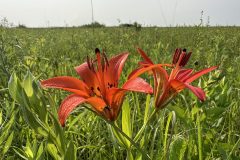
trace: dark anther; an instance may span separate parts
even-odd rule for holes
[[[100,51],[97,47],[95,50],[96,55],[98,53],[100,53]]]
[[[186,49],[184,47],[183,52],[186,52]]]
[[[112,88],[114,86],[115,88],[115,84],[110,84],[108,81],[108,84],[107,84],[109,88]]]
[[[200,63],[197,61],[195,61],[194,65],[198,65]]]
[[[97,90],[100,91],[100,89],[101,88],[97,87]]]
[[[107,106],[103,109],[108,109],[106,110],[110,111],[110,107],[108,106]]]
[[[91,61],[87,55],[87,63],[90,70],[91,68],[90,61]]]
[[[94,91],[94,89],[95,88],[91,87],[91,91]]]

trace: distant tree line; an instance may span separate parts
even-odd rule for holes
[[[140,23],[135,22],[133,23],[122,23],[117,26],[120,27],[131,27],[137,29],[135,30],[140,30],[142,26]],[[107,26],[104,24],[98,23],[100,22],[95,21],[95,22],[89,24],[85,24],[79,27],[93,28],[91,27],[96,28],[102,28]]]
[[[85,24],[80,26],[71,26],[66,24],[66,26],[48,26],[50,25],[43,27],[38,27],[41,28],[72,28],[70,27],[75,28],[100,28],[109,27],[104,24],[96,21],[93,22],[89,24]],[[201,12],[200,24],[193,25],[189,25],[183,24],[184,25],[166,26],[169,27],[236,27],[236,25],[226,26],[217,25],[213,26],[210,26],[210,17],[208,17],[207,22],[208,23],[204,24],[203,19],[203,12]],[[30,27],[22,23],[20,23],[17,25],[14,24],[9,22],[5,16],[4,18],[0,19],[0,28],[28,28]],[[119,24],[116,26],[112,26],[115,27],[133,28],[137,31],[140,31],[142,28],[143,27],[142,24],[139,23],[135,21],[136,22],[130,23],[121,23],[119,19]],[[160,26],[150,25],[146,26],[145,24],[145,27],[158,27]]]
[[[104,24],[98,23],[100,22],[94,21],[96,22],[92,22],[91,24],[85,24],[79,27],[93,28],[91,27],[96,28],[102,28],[107,26]]]
[[[119,27],[131,27],[136,29],[136,31],[140,31],[142,27],[142,25],[136,22],[132,23],[123,23],[119,24]]]

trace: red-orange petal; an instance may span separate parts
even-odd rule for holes
[[[142,49],[138,48],[137,49],[137,50],[141,55],[144,60],[148,63],[150,64],[154,64],[152,61]]]
[[[151,94],[153,93],[153,89],[146,81],[141,78],[138,77],[134,79],[131,79],[125,82],[122,88],[123,89],[130,91],[133,91],[147,93]]]
[[[89,94],[88,92],[89,90],[85,83],[78,79],[73,77],[66,76],[62,76],[60,77],[56,77],[41,81],[41,85],[44,87],[53,88],[57,88],[72,92],[82,96],[88,96]]]
[[[111,120],[116,120],[118,116],[119,112],[123,102],[125,94],[127,91],[127,90],[116,88],[112,88],[108,90],[106,98],[109,106],[111,109],[112,113],[111,117],[107,117]]]
[[[121,74],[123,67],[127,58],[129,54],[127,53],[124,53],[120,54],[114,57],[109,60],[109,66],[106,71],[105,76],[105,82],[108,83],[108,82],[111,83],[118,83],[119,78]]]
[[[128,75],[128,79],[132,79],[130,78],[132,77],[139,72],[141,72],[139,71],[143,69],[142,65],[141,67],[139,67],[134,70]],[[137,75],[137,77],[138,77],[138,76]]]
[[[93,108],[93,109],[99,113],[101,113],[106,106],[106,104],[102,98],[95,97],[91,97],[87,99],[86,102],[90,104]]]
[[[86,100],[86,99],[78,95],[74,94],[70,95],[62,101],[62,102],[59,109],[58,110],[58,115],[60,123],[64,128],[65,122],[67,118],[70,114],[74,108],[75,108],[80,104],[85,102]]]
[[[187,83],[184,83],[180,81],[176,80],[172,80],[170,83],[172,87],[173,88],[178,92],[182,91],[184,88],[188,88],[189,89],[202,101],[203,101],[207,98],[206,97],[204,92],[201,88],[193,86]]]
[[[142,74],[151,70],[156,70],[154,71],[160,73],[158,74],[163,74],[166,79],[168,79],[168,75],[165,69],[161,68],[164,66],[172,66],[168,64],[156,64],[154,65],[150,65],[152,66],[142,68],[135,70],[129,75],[128,79],[132,79],[136,78]]]
[[[183,90],[183,89],[186,88],[185,84],[183,82],[173,79],[175,80],[172,80],[169,82],[171,86],[175,91],[179,92]]]
[[[86,62],[77,67],[75,67],[76,72],[78,73],[82,80],[86,83],[89,88],[89,89],[93,89],[93,90],[97,95],[101,95],[100,94],[97,88],[100,87],[100,83],[97,77],[96,71],[90,70],[89,67],[88,63]]]
[[[190,76],[193,71],[192,69],[182,69],[176,74],[178,75],[174,78],[181,81],[185,81],[186,79],[190,77]]]
[[[179,81],[174,79],[175,80],[171,80],[165,84],[166,85],[162,88],[162,92],[157,92],[159,93],[154,96],[156,96],[155,99],[155,103],[157,104],[155,104],[157,108],[162,108],[171,98],[172,97],[174,96],[185,88],[186,88],[184,83],[183,83]]]
[[[197,72],[192,75],[187,79],[184,81],[187,83],[191,83],[192,82],[201,76],[211,71],[217,69],[215,68],[219,68],[216,66],[212,66],[214,67],[207,68]]]
[[[206,98],[205,92],[200,88],[199,87],[195,87],[189,84],[185,83],[185,86],[189,89],[202,101],[204,101]]]

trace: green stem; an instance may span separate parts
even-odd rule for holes
[[[153,113],[152,111],[152,113],[147,120],[143,125],[135,137],[134,140],[136,142],[140,139],[142,139],[140,138],[144,135],[142,134],[145,129],[150,121],[151,121],[156,114],[158,110],[155,109]]]
[[[240,137],[238,140],[232,148],[232,149],[227,158],[227,160],[229,160],[230,159],[233,152],[237,147],[240,142]]]
[[[125,138],[124,140],[122,136],[117,130],[116,132],[116,128],[115,130],[114,128],[115,132],[122,142],[125,147],[129,150],[130,148],[125,142]],[[119,128],[116,123],[117,122],[112,122],[115,123],[114,125]],[[109,125],[111,126],[110,123]]]
[[[106,122],[112,126],[115,130],[116,131],[120,133],[129,141],[130,141],[133,146],[141,152],[144,157],[144,158],[151,159],[148,154],[145,153],[138,145],[139,144],[137,144],[129,137],[118,127],[113,123],[115,122],[109,121],[104,119],[105,121]]]
[[[130,141],[130,142],[136,149],[140,151],[144,158],[144,159],[148,159],[152,160],[151,159],[148,154],[143,151],[145,150],[143,150],[139,147],[137,143],[136,143],[118,127],[114,124],[114,122],[107,120],[100,116],[94,111],[90,108],[86,106],[84,107],[89,110],[95,114],[96,115],[100,117],[107,123],[111,125],[115,130],[116,131],[122,135],[129,141]]]
[[[174,111],[172,111],[172,122],[171,131],[170,135],[171,133],[169,140],[168,145],[167,143],[166,157],[167,160],[169,159],[169,154],[168,156],[169,152],[169,148],[171,143],[174,130],[174,128],[176,120],[176,116]]]
[[[135,137],[134,140],[135,141],[137,142],[142,136],[142,132],[144,131],[146,127],[156,114],[160,109],[161,108],[155,108],[154,110],[147,120],[143,125]],[[161,107],[164,108],[169,104],[167,103],[165,104],[163,104],[165,105]]]
[[[168,151],[170,143],[170,141],[172,139],[168,140],[168,134],[168,133],[171,120],[173,116],[173,115],[172,111],[168,116],[168,117],[165,130],[164,139],[163,145],[164,153],[163,159],[165,160],[169,158],[168,157],[167,154],[168,156]],[[169,141],[169,143],[167,142],[168,141]],[[172,132],[171,133],[172,135]]]
[[[128,149],[127,152],[127,160],[134,160],[132,153],[130,149]]]
[[[197,120],[198,134],[198,146],[199,156],[199,160],[202,160],[203,159],[202,154],[202,139],[201,138],[202,134],[201,130],[200,117],[199,113],[197,113]]]

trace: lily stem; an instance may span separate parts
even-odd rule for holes
[[[201,140],[202,136],[201,125],[200,120],[200,116],[198,111],[197,116],[197,121],[198,135],[198,146],[199,156],[199,160],[202,160],[203,159],[202,154],[202,138]]]
[[[98,115],[97,113],[87,106],[85,104],[85,108],[89,110],[95,114],[96,115],[100,117],[107,123],[111,125],[115,130],[116,131],[122,135],[129,141],[130,141],[130,142],[135,148],[141,152],[144,158],[144,159],[148,159],[151,160],[151,159],[147,153],[145,153],[145,151],[139,147],[140,146],[136,143],[127,135],[118,127],[114,124],[114,122],[104,119],[103,117]]]
[[[144,157],[144,158],[151,159],[147,153],[145,153],[145,151],[140,148],[137,143],[136,143],[128,136],[118,127],[113,123],[115,122],[109,121],[104,119],[105,121],[106,122],[112,126],[116,131],[120,133],[129,141],[130,141],[130,142],[135,148],[141,152]]]
[[[153,118],[156,114],[157,112],[156,108],[149,117],[146,122],[145,121],[141,128],[137,134],[134,139],[134,141],[136,141],[140,140],[143,135],[144,134],[142,134],[145,129],[149,123]]]

